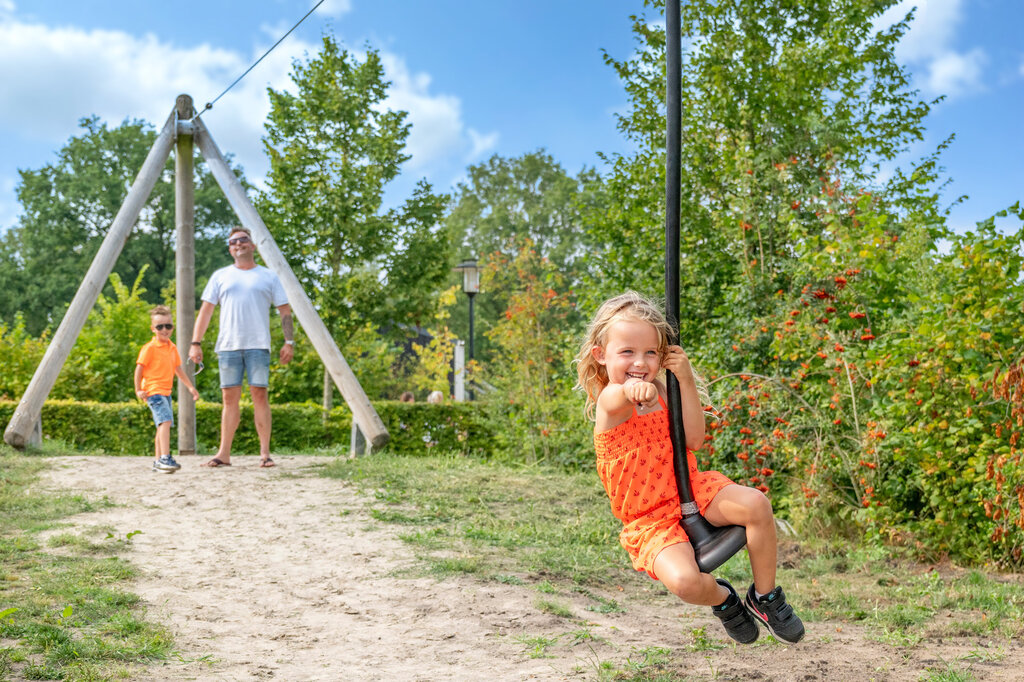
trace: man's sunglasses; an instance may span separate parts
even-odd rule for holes
[[[234,238],[227,240],[228,245],[231,246],[250,243],[251,242],[250,238],[246,236]]]
[[[172,323],[167,323],[165,324],[160,324],[154,325],[154,328],[159,331],[166,330],[173,330],[174,326]]]

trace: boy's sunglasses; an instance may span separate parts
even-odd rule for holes
[[[231,246],[250,243],[250,238],[246,236],[234,238],[227,240],[228,245]]]
[[[201,373],[204,368],[204,364],[201,360],[196,366],[195,371],[194,369],[193,375],[197,375]]]
[[[154,325],[154,328],[159,331],[164,330],[173,330],[174,326],[172,323],[167,323],[165,324],[160,324]]]

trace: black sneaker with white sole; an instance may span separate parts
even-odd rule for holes
[[[753,619],[761,623],[778,639],[791,643],[797,643],[803,638],[805,631],[803,623],[788,603],[781,587],[777,586],[769,593],[759,598],[756,597],[754,588],[752,584],[747,593],[744,604]]]
[[[730,637],[739,643],[748,644],[756,641],[759,635],[759,629],[753,618],[746,610],[737,593],[730,583],[723,579],[716,579],[718,583],[727,588],[730,594],[722,604],[712,607],[713,614],[720,619]]]

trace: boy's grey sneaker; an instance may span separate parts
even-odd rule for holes
[[[797,643],[802,639],[805,633],[804,625],[788,603],[782,589],[779,585],[769,593],[759,598],[756,597],[753,584],[751,585],[745,599],[745,605],[751,616],[756,620],[760,622],[778,639],[792,643]]]
[[[156,465],[161,471],[175,471],[181,468],[179,464],[174,459],[169,453],[159,458]]]
[[[748,644],[756,641],[759,635],[759,630],[757,624],[745,608],[738,595],[730,583],[723,579],[717,579],[718,584],[725,586],[730,594],[723,604],[711,607],[713,614],[720,619],[730,637],[739,643]]]

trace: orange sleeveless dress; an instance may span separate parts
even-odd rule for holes
[[[647,572],[652,578],[657,579],[653,569],[654,560],[663,549],[674,544],[688,542],[688,537],[679,524],[681,513],[673,466],[673,456],[669,430],[669,412],[663,399],[659,396],[660,410],[639,416],[635,409],[627,421],[594,436],[598,473],[609,497],[613,513],[625,525],[619,537],[620,542],[629,554],[635,570]],[[695,500],[702,514],[721,489],[734,482],[718,471],[698,472],[695,455],[688,449],[687,458]]]

